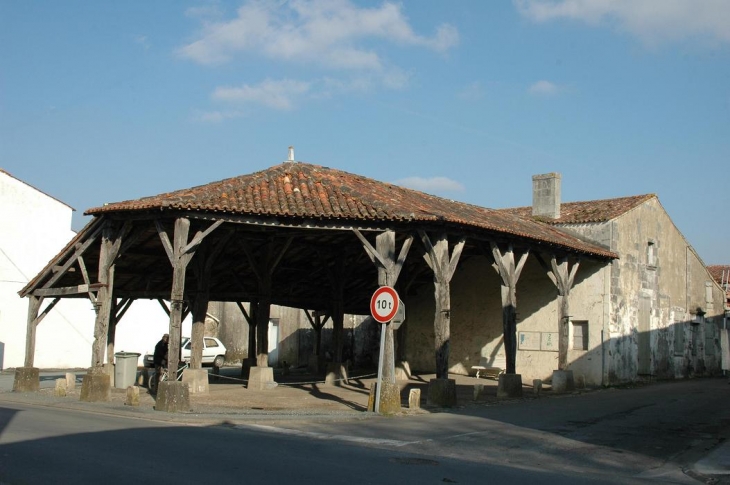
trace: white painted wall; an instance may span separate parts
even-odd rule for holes
[[[73,208],[0,170],[0,275],[0,342],[4,348],[0,368],[5,369],[24,365],[27,322],[28,300],[19,297],[18,293],[76,234],[70,229]],[[37,327],[35,360],[34,365],[40,368],[85,368],[90,365],[95,313],[89,299],[62,299]],[[118,325],[116,336],[115,351],[137,352],[141,354],[152,349],[163,333],[167,332],[169,319],[157,301],[141,300],[133,303]],[[183,324],[183,335],[190,335],[190,317]],[[45,299],[43,307],[50,303],[52,299]]]

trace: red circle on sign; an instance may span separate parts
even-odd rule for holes
[[[375,320],[381,323],[386,323],[392,320],[395,316],[398,310],[399,302],[399,298],[397,293],[394,288],[387,286],[382,286],[375,291],[371,299],[370,306],[371,314]]]

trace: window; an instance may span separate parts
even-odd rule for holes
[[[647,246],[647,266],[651,268],[655,268],[657,263],[656,258],[656,244],[654,240],[649,240]]]
[[[572,348],[575,350],[588,350],[588,321],[572,321],[573,340],[573,344]]]
[[[219,346],[215,339],[210,338],[206,338],[204,339],[206,348],[215,347]]]

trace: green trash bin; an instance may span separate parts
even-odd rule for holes
[[[137,372],[138,360],[141,354],[132,352],[119,352],[115,354],[115,373],[114,378],[115,388],[119,388],[124,389],[135,384]]]

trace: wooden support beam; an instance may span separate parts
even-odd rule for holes
[[[511,374],[516,373],[516,362],[517,340],[516,323],[517,308],[516,285],[529,253],[529,249],[520,256],[519,262],[515,262],[513,246],[509,244],[507,250],[503,254],[496,243],[491,242],[491,256],[494,262],[493,266],[502,280],[501,290],[503,329],[503,338],[506,356],[506,373]]]
[[[45,288],[36,289],[32,291],[32,294],[37,297],[49,297],[64,296],[68,295],[89,293],[90,290],[89,285],[85,284],[81,285],[69,287]]]
[[[450,257],[449,252],[448,234],[442,233],[437,236],[436,243],[432,243],[431,239],[425,231],[419,231],[420,238],[426,250],[424,257],[428,265],[433,270],[434,284],[435,312],[434,321],[435,343],[436,375],[437,379],[448,379],[450,344],[450,283],[459,261],[466,240],[463,236],[454,246]]]
[[[558,260],[557,256],[553,254],[550,259],[549,266],[540,255],[536,253],[536,258],[558,290],[558,348],[559,352],[558,365],[558,370],[567,370],[568,363],[569,335],[569,298],[580,263],[580,258],[571,265],[567,256],[563,256]]]

